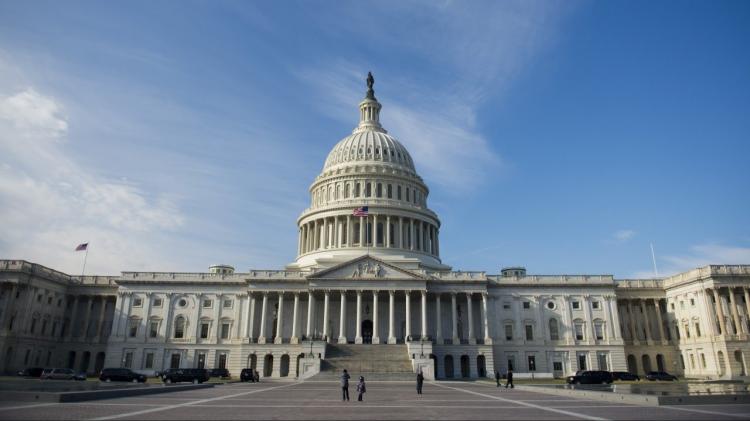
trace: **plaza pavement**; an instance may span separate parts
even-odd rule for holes
[[[0,419],[35,419],[52,420],[75,419],[95,420],[162,419],[197,420],[242,419],[306,419],[329,420],[352,419],[430,419],[437,420],[580,419],[595,420],[599,419],[628,420],[653,419],[750,419],[750,405],[709,405],[666,407],[637,406],[556,396],[525,390],[498,389],[484,382],[426,382],[422,396],[416,395],[415,386],[412,382],[369,382],[364,402],[357,402],[353,383],[350,389],[352,401],[342,403],[338,382],[278,382],[268,381],[260,383],[232,383],[207,389],[146,396],[121,398],[75,403],[49,403],[45,404],[0,402]]]

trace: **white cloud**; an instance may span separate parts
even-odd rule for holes
[[[97,253],[96,258],[90,260],[88,273],[109,271],[116,267],[141,268],[159,248],[157,234],[161,230],[175,230],[183,224],[184,218],[174,202],[163,196],[152,197],[137,186],[115,181],[102,179],[76,163],[59,140],[64,139],[68,131],[69,122],[63,114],[60,102],[33,89],[28,89],[0,98],[0,201],[3,205],[0,209],[0,255],[36,261],[60,270],[76,273],[80,272],[80,255],[73,252],[75,245],[88,240],[91,244],[91,253]]]
[[[746,247],[733,246],[729,246],[713,243],[708,243],[691,246],[687,253],[678,255],[657,256],[657,264],[660,276],[670,276],[675,274],[711,264],[747,264],[750,260],[750,248]],[[654,277],[653,270],[642,270],[634,273],[633,277],[644,277],[649,278]]]
[[[636,232],[634,230],[626,229],[616,231],[613,235],[613,238],[618,242],[625,242],[631,239],[635,236]]]

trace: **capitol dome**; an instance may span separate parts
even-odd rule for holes
[[[299,237],[297,260],[288,267],[303,269],[330,266],[366,254],[370,254],[386,261],[406,263],[413,268],[446,269],[439,259],[439,217],[427,207],[429,189],[416,171],[413,159],[405,147],[381,126],[378,116],[382,107],[375,97],[372,87],[374,80],[368,74],[368,88],[365,98],[359,103],[360,121],[351,134],[338,142],[328,155],[321,172],[310,187],[311,206],[298,218]],[[367,216],[354,216],[354,210],[367,207]]]

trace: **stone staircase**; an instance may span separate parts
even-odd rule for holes
[[[358,376],[362,375],[367,380],[414,380],[415,376],[406,345],[368,344],[359,345],[347,344],[328,344],[326,350],[326,357],[321,364],[321,372],[309,380],[338,380],[343,370],[347,369],[352,378],[352,382],[356,383]]]

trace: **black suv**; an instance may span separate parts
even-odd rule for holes
[[[243,382],[248,381],[252,382],[256,382],[260,380],[255,376],[255,374],[254,370],[249,368],[242,369],[239,379]]]
[[[229,372],[228,369],[224,368],[214,368],[209,371],[209,373],[210,377],[229,378],[231,377]]]
[[[613,377],[611,373],[607,371],[581,371],[576,373],[576,375],[567,377],[566,382],[569,384],[611,384],[613,381]]]
[[[44,368],[40,367],[31,367],[18,372],[18,376],[25,377],[39,378],[44,370]]]
[[[161,374],[162,381],[166,383],[187,382],[191,382],[195,384],[202,383],[209,380],[209,374],[207,369],[196,369],[186,368],[184,369],[170,369],[164,370]]]
[[[646,379],[652,381],[658,380],[665,381],[676,381],[677,377],[666,372],[652,371],[653,372],[649,372],[646,376]]]
[[[117,381],[138,382],[142,383],[146,382],[147,378],[145,375],[137,373],[127,368],[105,368],[100,372],[99,380],[105,382]]]
[[[629,372],[612,372],[612,374],[613,380],[630,381],[639,381],[640,379],[641,378],[637,375]]]

